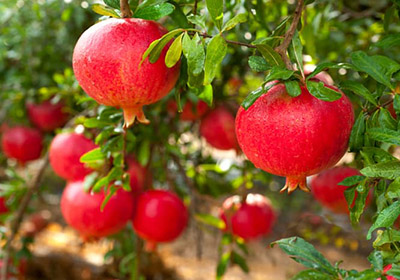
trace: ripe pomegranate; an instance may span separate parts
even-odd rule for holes
[[[134,194],[140,192],[145,188],[148,171],[147,169],[138,162],[131,156],[126,159],[128,167],[127,173],[130,175],[130,184],[131,190]]]
[[[333,86],[334,84],[334,82],[332,78],[327,72],[323,71],[319,73],[312,78],[311,79],[311,80],[322,81],[324,84]],[[308,65],[304,65],[304,73],[306,77],[310,74],[315,70],[316,66],[312,64],[306,64]]]
[[[91,172],[91,169],[85,167],[83,163],[80,162],[80,157],[87,152],[97,147],[92,140],[89,139],[84,136],[85,135],[73,133],[61,133],[56,136],[52,141],[49,152],[50,163],[52,167],[56,174],[63,178],[67,180],[77,180],[82,179]]]
[[[39,129],[46,132],[52,131],[57,128],[62,127],[67,121],[69,116],[65,111],[65,105],[62,101],[54,104],[49,100],[48,100],[39,104],[27,103],[27,109],[30,121]]]
[[[186,207],[177,195],[165,190],[151,190],[143,193],[138,197],[136,212],[133,219],[133,225],[138,235],[147,241],[147,248],[150,250],[154,250],[157,243],[164,242],[169,242],[177,238],[182,233],[186,226],[188,221],[188,212]]]
[[[130,193],[120,189],[112,196],[103,210],[101,212],[101,205],[105,198],[105,195],[103,191],[96,193],[88,193],[83,190],[83,181],[68,182],[62,195],[60,204],[62,214],[66,222],[80,233],[82,237],[86,239],[104,237],[116,233],[125,227],[126,224],[133,214],[134,204],[134,198]]]
[[[7,158],[12,158],[17,160],[20,164],[24,164],[29,161],[38,159],[41,154],[43,146],[43,139],[41,133],[36,129],[23,126],[18,126],[11,128],[7,129],[3,134],[2,139],[2,149]]]
[[[8,212],[8,208],[6,204],[6,198],[4,197],[0,197],[0,215],[3,214],[7,213]]]
[[[174,86],[178,78],[180,65],[179,63],[172,68],[167,68],[164,61],[169,44],[163,50],[158,61],[152,64],[147,60],[140,64],[144,53],[152,42],[166,34],[167,30],[157,22],[134,18],[117,19],[113,18],[102,21],[92,26],[81,35],[75,47],[73,55],[73,67],[75,75],[79,83],[86,93],[101,104],[122,108],[124,112],[125,126],[131,126],[137,117],[139,122],[149,123],[142,110],[142,106],[156,102],[167,94]]]
[[[221,219],[225,222],[225,230],[229,231],[233,234],[247,240],[251,240],[259,238],[270,233],[276,217],[276,215],[272,207],[270,202],[266,197],[259,194],[248,194],[245,202],[242,203],[238,195],[230,197],[224,201],[220,214]]]
[[[199,100],[196,105],[196,106],[189,100],[188,99],[183,107],[179,117],[181,121],[194,121],[201,118],[208,110],[209,108],[206,102]],[[177,109],[177,105],[175,100],[170,100],[167,104],[167,110],[169,114],[169,115],[174,116],[176,115]]]
[[[348,206],[344,195],[344,191],[348,188],[347,186],[337,185],[347,177],[358,175],[362,174],[356,169],[348,167],[343,166],[339,166],[324,171],[312,178],[311,185],[311,189],[314,197],[323,205],[332,211],[336,213],[348,213]],[[372,193],[370,193],[366,201],[366,205],[370,203],[372,195]]]
[[[343,155],[347,149],[352,126],[354,121],[354,112],[350,101],[344,94],[339,100],[332,102],[323,101],[312,96],[305,86],[300,87],[302,92],[297,98],[289,96],[284,85],[280,84],[273,87],[265,94],[258,98],[252,106],[246,110],[240,107],[236,117],[236,135],[241,148],[250,161],[257,167],[276,175],[287,177],[286,184],[282,191],[288,189],[289,194],[299,186],[303,191],[309,191],[306,182],[306,177],[317,173],[334,165]],[[339,92],[335,87],[327,86],[328,87]]]
[[[218,149],[225,150],[235,149],[238,150],[239,148],[235,133],[235,121],[234,117],[229,110],[221,106],[214,109],[207,114],[202,120],[200,126],[200,133],[206,140],[210,145]]]

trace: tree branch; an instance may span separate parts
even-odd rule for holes
[[[281,56],[286,65],[288,69],[293,70],[294,70],[287,55],[287,50],[294,35],[296,31],[298,24],[300,20],[304,5],[304,0],[298,0],[296,8],[293,16],[293,20],[288,30],[285,34],[283,42],[276,48],[275,49]]]
[[[120,9],[122,18],[131,18],[132,16],[132,10],[131,12],[130,7],[128,1],[129,0],[120,0]]]
[[[224,38],[224,39],[227,43],[236,45],[243,46],[250,48],[256,48],[256,46],[254,45],[242,42],[235,41],[229,40],[228,40]],[[211,38],[214,37],[206,33],[197,33],[204,38]]]

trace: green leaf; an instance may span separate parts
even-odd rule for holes
[[[135,19],[136,18],[140,18],[148,20],[157,20],[174,12],[175,6],[169,3],[160,3],[162,4],[157,4],[149,6],[144,7],[140,6],[139,7],[134,14]]]
[[[285,67],[285,65],[280,55],[270,46],[266,44],[256,44],[257,49],[268,63],[269,65],[274,66],[278,66]]]
[[[366,72],[368,74],[374,79],[378,82],[383,84],[393,90],[393,86],[390,81],[392,74],[400,69],[400,64],[399,64],[388,58],[383,56],[369,56],[365,53],[361,51],[351,53],[351,57],[353,65],[360,71]]]
[[[261,95],[262,95],[267,91],[262,88],[258,88],[250,93],[243,101],[241,105],[246,111]]]
[[[207,47],[207,51],[206,55],[205,64],[204,85],[209,85],[215,77],[218,67],[222,62],[226,54],[227,50],[227,44],[224,38],[219,34],[211,39]]]
[[[362,97],[371,103],[376,106],[378,105],[376,101],[374,96],[372,94],[363,84],[353,81],[348,80],[340,83],[340,88],[343,90],[349,90]]]
[[[368,136],[374,140],[382,142],[396,145],[400,145],[400,132],[398,131],[393,130],[384,128],[370,128],[367,132]]]
[[[97,172],[93,172],[85,176],[84,181],[83,187],[85,192],[88,192],[93,186],[94,185],[99,174]]]
[[[291,78],[294,73],[294,71],[278,66],[273,66],[270,71],[268,75],[265,77],[264,81],[265,83],[276,80],[286,80],[290,78]]]
[[[184,31],[183,29],[175,29],[164,35],[161,38],[154,41],[150,44],[147,50],[143,54],[141,63],[141,65],[148,56],[149,58],[150,63],[155,63],[158,59],[161,53],[164,48],[170,41],[174,36]]]
[[[400,214],[400,201],[396,201],[390,205],[386,208],[380,212],[379,212],[377,217],[374,223],[369,230],[367,234],[367,240],[370,240],[371,238],[372,233],[375,229],[383,227],[388,227],[392,226]]]
[[[358,224],[360,220],[360,218],[364,210],[367,197],[368,197],[369,190],[365,185],[365,181],[359,184],[355,189],[357,191],[357,195],[354,202],[354,206],[351,206],[353,205],[348,203],[351,201],[347,201],[349,206],[350,214],[350,219],[353,225]]]
[[[106,206],[108,202],[115,193],[116,192],[116,188],[112,187],[110,187],[108,192],[101,205],[101,211],[103,211]]]
[[[205,60],[205,53],[202,41],[197,32],[192,40],[189,35],[185,32],[182,42],[183,52],[187,60],[188,68],[188,73],[192,74],[196,76],[200,75],[203,71]]]
[[[398,280],[400,276],[400,265],[396,264],[392,264],[392,268],[388,271],[385,273],[388,275],[396,277]]]
[[[250,56],[248,62],[249,65],[252,70],[258,72],[263,72],[268,70],[271,68],[264,58],[260,56]]]
[[[230,262],[231,255],[231,251],[227,251],[229,252],[224,253],[221,257],[217,266],[217,278],[215,279],[219,280],[223,278],[222,277],[225,273]]]
[[[387,229],[383,231],[378,231],[377,237],[373,243],[374,248],[378,248],[383,246],[387,244],[390,244],[396,242],[400,242],[400,232],[396,230],[391,229]]]
[[[394,97],[393,102],[393,107],[397,115],[400,115],[400,95],[398,94],[397,93]]]
[[[213,21],[216,25],[219,30],[221,30],[223,19],[223,0],[206,0],[206,5],[211,17]]]
[[[345,278],[345,280],[369,280],[376,279],[381,276],[381,273],[375,271],[371,269],[370,269],[360,272],[356,272],[352,274],[352,275]]]
[[[205,24],[206,19],[206,15],[196,15],[190,14],[192,15],[187,16],[187,20],[191,23],[200,27],[204,30],[206,29],[206,22]]]
[[[118,9],[119,11],[120,7],[120,0],[104,0],[104,3],[109,6],[115,9]]]
[[[397,128],[397,122],[392,116],[388,110],[382,107],[379,110],[379,112],[378,121],[381,127],[384,128],[394,130],[398,129]]]
[[[87,163],[95,161],[103,160],[107,157],[101,152],[101,148],[99,147],[100,148],[96,148],[84,154],[80,157],[80,162],[83,163]]]
[[[354,201],[356,192],[356,186],[355,186],[347,188],[344,192],[344,194],[349,210],[351,210],[351,207]]]
[[[359,150],[363,148],[364,144],[364,137],[366,126],[366,120],[365,115],[363,111],[361,111],[358,116],[353,126],[350,137],[349,144],[350,151],[354,152]]]
[[[287,91],[290,96],[295,97],[299,96],[301,93],[301,89],[298,81],[285,81],[284,84]]]
[[[357,184],[366,178],[364,176],[356,175],[355,176],[351,176],[346,178],[339,183],[337,184],[339,185],[351,187],[349,186],[353,186]]]
[[[169,48],[166,54],[165,59],[165,63],[168,68],[171,68],[177,64],[180,59],[182,52],[182,40],[184,33],[181,33],[173,42]]]
[[[369,255],[368,259],[371,264],[372,264],[374,269],[377,270],[383,270],[383,260],[382,253],[379,251],[375,250]]]
[[[113,125],[113,123],[109,121],[101,120],[100,120],[97,118],[87,118],[89,119],[85,119],[84,124],[85,127],[88,128],[103,128],[110,125]]]
[[[386,196],[391,199],[399,198],[400,196],[400,178],[396,178],[392,183],[390,183],[386,191]]]
[[[312,95],[317,98],[324,101],[331,101],[329,102],[335,101],[341,98],[342,94],[341,93],[329,88],[325,86],[323,82],[318,82],[309,80],[306,82],[307,88]]]
[[[92,3],[91,8],[95,13],[105,16],[110,16],[116,18],[120,18],[120,17],[117,12],[113,9],[107,6],[100,4],[93,4]]]
[[[312,269],[308,270],[304,270],[299,273],[290,279],[293,280],[311,280],[309,279],[316,280],[333,280],[334,278],[330,275],[317,270]]]
[[[243,23],[247,21],[247,14],[245,13],[240,13],[242,14],[238,14],[231,19],[226,22],[223,27],[221,32],[227,31],[232,29],[238,24]]]
[[[307,267],[335,276],[337,275],[336,270],[322,254],[316,250],[314,246],[303,239],[299,237],[292,237],[279,240],[272,243],[271,242],[271,246],[278,244],[280,248],[294,260],[302,264]]]
[[[390,48],[400,45],[400,35],[398,34],[392,34],[384,37],[379,41],[375,44],[375,46],[383,48],[383,49]]]
[[[219,229],[223,229],[225,228],[225,224],[223,220],[221,219],[208,214],[195,214],[195,219],[203,223],[214,227]]]
[[[373,165],[368,166],[362,169],[360,172],[364,175],[368,177],[375,177],[379,178],[380,177],[393,180],[400,176],[400,161],[397,160],[393,161],[380,163]]]
[[[213,89],[212,85],[207,85],[205,86],[204,86],[203,90],[198,96],[199,98],[207,103],[209,107],[212,107],[213,101]]]
[[[232,255],[231,259],[232,263],[239,265],[239,266],[245,273],[249,273],[249,268],[246,262],[246,261],[241,255],[234,251],[232,251]]]
[[[301,73],[302,77],[304,77],[303,57],[302,51],[303,53],[303,46],[302,44],[297,30],[296,30],[289,47],[289,54],[293,61],[294,60],[295,60]]]
[[[375,147],[364,147],[362,150],[362,154],[365,160],[369,161],[365,158],[366,156],[374,163],[376,163],[385,162],[397,160],[396,157],[395,157],[389,153],[379,148]]]
[[[336,69],[340,69],[342,68],[347,69],[351,69],[354,67],[350,64],[346,63],[340,63],[327,62],[317,65],[317,66],[314,70],[314,71],[309,74],[306,79],[308,81],[319,73],[329,68]],[[307,43],[306,47],[308,45]]]

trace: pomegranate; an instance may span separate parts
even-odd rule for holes
[[[178,78],[180,63],[171,68],[167,68],[164,61],[169,44],[163,50],[158,61],[152,64],[147,60],[140,64],[144,53],[152,42],[166,34],[167,30],[157,22],[134,18],[117,19],[113,18],[102,21],[92,26],[81,35],[75,47],[73,55],[73,67],[75,75],[79,83],[86,93],[101,104],[122,108],[124,112],[125,125],[130,126],[136,119],[140,122],[149,123],[142,110],[142,106],[156,102],[167,94],[174,86]]]
[[[93,170],[85,167],[83,163],[80,162],[80,157],[87,152],[97,147],[92,140],[89,139],[84,136],[85,135],[73,133],[61,133],[56,136],[52,141],[49,152],[50,163],[52,167],[56,174],[63,178],[67,180],[77,180],[82,179]]]
[[[2,139],[2,149],[6,157],[16,159],[20,164],[24,164],[29,161],[35,160],[39,158],[41,154],[43,146],[43,139],[41,133],[36,129],[23,126],[18,126],[11,128],[7,129],[3,134]]]
[[[388,266],[387,264],[384,268],[383,272],[385,273],[392,269],[392,265],[390,263]],[[386,276],[386,279],[389,280],[396,280],[398,279],[392,276]],[[381,278],[376,279],[379,280],[381,280]]]
[[[208,110],[208,104],[200,99],[194,107],[194,104],[189,100],[188,99],[183,107],[179,117],[181,121],[194,121],[201,118]],[[177,109],[177,105],[175,100],[170,100],[167,104],[167,110],[169,114],[169,115],[174,116],[176,115]]]
[[[57,128],[62,127],[67,121],[69,116],[65,111],[65,106],[63,102],[53,104],[49,99],[39,104],[27,103],[27,109],[30,121],[39,129],[46,132],[52,131]]]
[[[128,167],[127,173],[130,175],[130,184],[131,190],[133,193],[137,193],[142,191],[145,188],[148,171],[147,169],[138,162],[131,156],[126,159]]]
[[[0,215],[3,214],[7,213],[8,212],[8,208],[6,202],[6,198],[4,197],[0,197]]]
[[[236,137],[235,132],[235,121],[234,117],[229,110],[221,106],[214,109],[207,114],[202,120],[200,126],[200,133],[206,140],[210,145],[218,149],[225,150],[235,149],[238,150],[239,148]]]
[[[302,92],[297,98],[289,96],[284,85],[280,84],[271,88],[268,92],[257,99],[253,105],[246,110],[240,107],[236,117],[236,135],[241,148],[250,161],[258,168],[273,174],[287,177],[285,186],[281,191],[288,189],[289,194],[299,186],[303,191],[309,191],[306,182],[306,177],[317,173],[336,164],[346,151],[354,119],[354,112],[350,101],[344,94],[339,100],[332,102],[323,101],[312,96],[304,86],[300,87]],[[326,86],[339,92],[335,87]]]
[[[314,197],[323,205],[332,211],[336,213],[348,213],[348,206],[344,195],[344,191],[348,188],[347,186],[337,185],[347,177],[358,175],[362,174],[356,169],[348,167],[343,166],[339,166],[331,169],[326,170],[313,177],[311,183],[311,189]],[[372,193],[370,193],[366,201],[366,204],[370,204]]]
[[[82,237],[86,239],[104,237],[116,233],[125,227],[126,224],[133,215],[134,203],[134,199],[130,193],[120,189],[112,196],[103,210],[101,212],[101,205],[105,199],[105,195],[104,191],[96,193],[88,193],[83,190],[83,181],[68,182],[62,195],[60,204],[62,214],[66,222],[80,233]]]
[[[319,73],[312,78],[311,79],[311,80],[322,81],[324,84],[333,86],[334,84],[334,82],[332,78],[327,72],[323,71]],[[304,73],[306,77],[310,74],[315,70],[316,66],[312,64],[306,64],[308,65],[304,65]]]
[[[157,243],[164,242],[169,242],[177,238],[182,233],[186,226],[188,221],[188,212],[186,207],[177,195],[165,190],[151,190],[143,193],[139,196],[137,204],[136,212],[133,219],[133,225],[138,235],[147,241],[147,248],[150,250],[154,250]]]
[[[220,216],[225,223],[225,230],[229,231],[233,234],[247,240],[251,240],[259,238],[270,233],[276,217],[275,213],[269,200],[265,197],[259,194],[248,194],[245,202],[242,203],[238,195],[230,197],[224,201],[221,211]]]

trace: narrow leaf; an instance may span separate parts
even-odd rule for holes
[[[206,5],[212,19],[216,25],[219,30],[221,30],[223,17],[223,0],[206,0]]]
[[[231,252],[229,251],[222,255],[217,267],[217,278],[215,279],[219,280],[223,278],[222,277],[225,273],[229,264],[229,263],[231,256]]]
[[[399,131],[383,128],[370,128],[367,132],[368,136],[374,140],[382,142],[396,145],[400,145],[400,133]]]
[[[248,61],[250,68],[254,71],[259,72],[263,72],[268,70],[271,68],[264,58],[260,56],[250,56]]]
[[[368,166],[362,169],[360,172],[364,175],[368,177],[375,177],[379,178],[380,177],[393,180],[400,176],[400,161],[397,160],[393,161],[380,163],[373,165]]]
[[[192,40],[189,35],[185,32],[182,43],[183,52],[187,60],[188,68],[188,73],[192,74],[196,76],[200,75],[203,71],[205,60],[205,53],[202,41],[197,32]]]
[[[243,14],[238,14],[231,19],[226,22],[223,27],[222,32],[227,31],[233,29],[236,25],[247,21],[247,14],[245,13],[241,13]]]
[[[333,280],[332,276],[323,272],[317,270],[312,269],[308,270],[304,270],[299,273],[290,279],[293,280],[311,280],[309,279],[316,280]]]
[[[257,49],[268,63],[269,65],[274,66],[280,66],[285,67],[285,65],[280,55],[270,46],[266,44],[256,44]]]
[[[364,136],[366,127],[365,122],[366,122],[365,115],[362,111],[361,111],[355,122],[351,132],[349,143],[350,152],[351,151],[357,151],[361,149],[364,145]]]
[[[372,94],[363,84],[353,81],[348,80],[340,83],[340,88],[343,90],[349,90],[362,97],[371,103],[376,106],[378,105],[376,101],[374,96]]]
[[[289,47],[289,54],[296,62],[301,73],[302,77],[304,77],[303,57],[303,53],[302,55],[303,49],[303,45],[302,45],[297,29]]]
[[[392,34],[384,37],[379,41],[375,44],[375,46],[383,48],[383,49],[390,48],[400,45],[400,34]]]
[[[268,82],[276,80],[286,80],[290,78],[291,78],[294,73],[294,71],[281,67],[277,66],[273,66],[268,75],[265,77],[264,82]]]
[[[166,54],[165,59],[165,63],[168,68],[171,68],[177,64],[181,56],[182,52],[182,40],[184,33],[182,33],[175,39],[169,48]]]
[[[346,63],[340,63],[326,62],[318,65],[317,66],[314,70],[314,71],[309,74],[306,79],[307,80],[309,80],[319,73],[329,68],[335,69],[339,69],[343,68],[346,69],[350,69],[354,67],[350,64]]]
[[[284,84],[287,91],[290,96],[295,97],[299,96],[301,93],[301,89],[298,81],[285,81]]]
[[[157,4],[149,6],[144,7],[140,6],[137,10],[134,15],[135,18],[140,18],[148,20],[157,20],[174,12],[175,6],[169,3],[160,3],[162,4]]]
[[[355,176],[351,176],[346,178],[339,183],[338,184],[338,185],[347,186],[353,186],[357,184],[366,178],[364,176],[356,175]]]
[[[225,56],[227,51],[227,44],[224,38],[219,34],[212,38],[209,43],[207,47],[207,51],[206,55],[205,64],[204,85],[210,85],[215,76],[218,68]]]
[[[375,229],[383,227],[389,227],[393,225],[393,224],[400,214],[400,201],[396,201],[390,205],[379,213],[377,218],[374,223],[369,230],[367,234],[367,240],[370,240],[371,238],[372,233]]]
[[[93,4],[92,6],[91,4],[91,9],[96,13],[105,16],[110,16],[116,18],[120,18],[120,17],[117,12],[113,9],[107,6],[100,4]]]
[[[196,214],[195,216],[196,220],[197,220],[205,224],[215,227],[219,229],[223,229],[225,228],[225,224],[223,220],[221,219],[208,214]]]
[[[324,101],[335,101],[341,98],[342,94],[341,93],[327,87],[322,83],[324,82],[317,82],[309,80],[306,82],[307,88],[312,95],[317,98]]]
[[[84,154],[80,157],[80,162],[83,163],[87,163],[102,160],[103,160],[107,157],[101,152],[101,148],[99,147],[100,148],[96,148]]]

